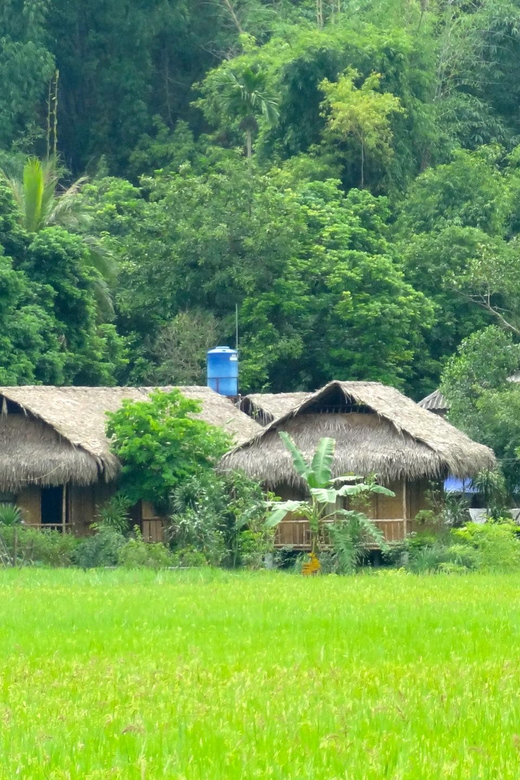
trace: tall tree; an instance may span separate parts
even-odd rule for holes
[[[246,156],[250,159],[252,155],[252,141],[253,135],[258,129],[257,117],[261,115],[270,124],[274,124],[278,118],[278,103],[275,97],[266,89],[266,75],[261,71],[251,68],[245,68],[238,74],[226,66],[222,66],[217,72],[212,86],[217,90],[211,97],[203,98],[197,104],[204,109],[207,116],[211,117],[215,112],[223,112],[228,118],[238,120],[240,129],[245,133],[246,145]]]
[[[360,87],[356,87],[355,82],[360,80],[360,73],[350,67],[336,82],[332,83],[326,79],[320,83],[320,88],[326,94],[323,106],[328,124],[327,134],[334,142],[353,137],[359,146],[360,156],[360,186],[362,190],[365,185],[365,162],[367,155],[378,155],[387,165],[393,155],[392,142],[393,137],[390,118],[392,114],[404,113],[398,97],[391,94],[378,91],[380,86],[381,74],[373,73],[364,80]]]
[[[101,311],[108,315],[113,313],[111,295],[107,283],[114,280],[115,263],[111,253],[104,248],[102,243],[89,232],[92,224],[92,218],[79,196],[80,189],[87,179],[83,176],[67,188],[58,191],[59,181],[58,167],[55,159],[51,158],[44,161],[31,157],[25,162],[22,179],[9,176],[4,172],[3,176],[10,188],[19,211],[21,225],[28,233],[36,233],[50,226],[60,226],[69,231],[80,235],[87,250],[88,264],[99,273],[93,275],[92,279],[96,295]]]

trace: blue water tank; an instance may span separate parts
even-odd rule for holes
[[[226,346],[219,346],[207,352],[207,386],[222,395],[232,397],[238,396],[238,355],[237,351]]]

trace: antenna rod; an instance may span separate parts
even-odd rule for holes
[[[236,317],[236,347],[235,347],[238,354],[239,342],[239,330],[238,309],[238,304],[236,304],[236,313],[235,311]]]

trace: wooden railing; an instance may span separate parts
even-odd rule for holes
[[[299,550],[306,550],[310,549],[310,529],[308,521],[304,519],[292,518],[291,519],[282,521],[278,527],[275,540],[275,545],[277,548],[288,547]],[[378,518],[373,521],[376,526],[381,530],[384,536],[387,543],[398,541],[404,538],[412,531],[412,520]],[[325,546],[327,543],[325,532]]]

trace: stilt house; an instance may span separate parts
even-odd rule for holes
[[[15,503],[21,508],[26,524],[85,534],[96,516],[97,508],[116,491],[120,464],[110,449],[110,443],[106,435],[107,412],[118,411],[124,399],[146,400],[152,388],[124,387],[71,387],[22,386],[18,387],[0,387],[0,503]],[[259,425],[235,407],[229,399],[206,387],[179,387],[184,396],[203,402],[200,418],[227,431],[238,445],[260,431]],[[142,527],[145,538],[160,539],[162,527],[151,506],[142,502],[134,511],[132,519]]]
[[[279,431],[287,431],[309,460],[322,436],[336,439],[336,452],[333,470],[334,476],[353,474],[365,477],[375,474],[380,482],[395,492],[395,498],[377,495],[368,511],[389,542],[402,538],[415,528],[414,519],[419,511],[428,507],[427,494],[433,481],[441,489],[443,480],[449,475],[463,479],[475,476],[481,469],[492,469],[495,465],[494,454],[489,448],[474,442],[439,416],[422,408],[394,388],[371,382],[347,382],[333,381],[263,428],[250,440],[238,446],[223,458],[222,467],[226,469],[240,469],[263,484],[284,499],[303,498],[305,487],[292,465],[291,457],[279,436]],[[277,545],[309,549],[309,531],[307,522],[299,517],[290,517],[279,526]]]

